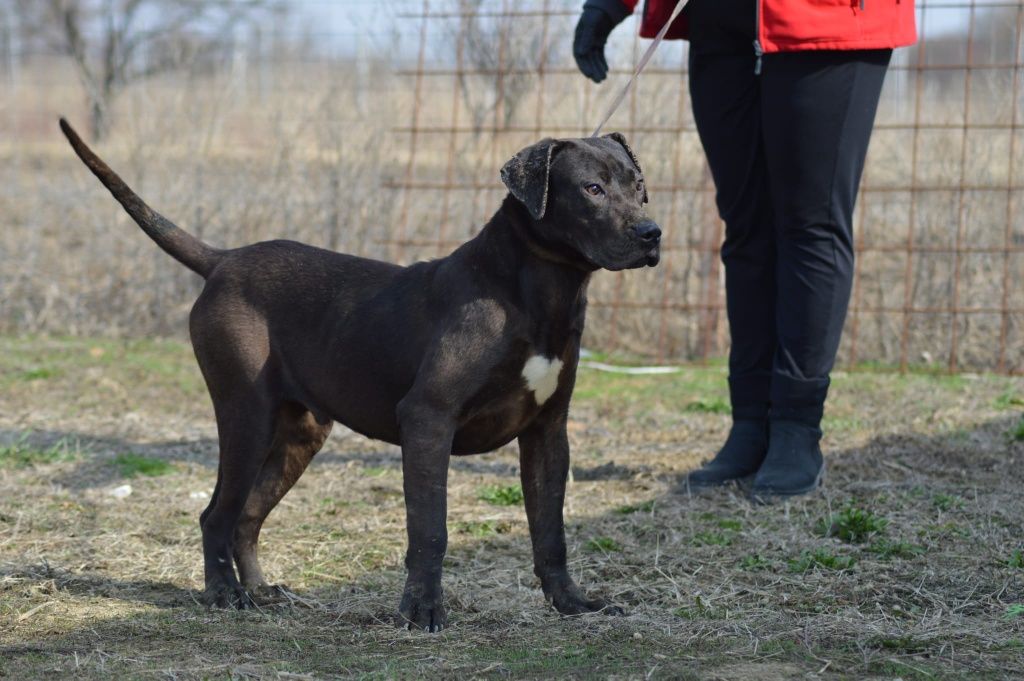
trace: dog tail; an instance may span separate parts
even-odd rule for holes
[[[209,275],[221,259],[223,252],[210,246],[178,227],[169,220],[152,209],[102,160],[87,146],[63,116],[59,122],[62,131],[79,157],[149,237],[162,249],[184,265],[205,278]]]

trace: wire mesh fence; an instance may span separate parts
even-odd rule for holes
[[[277,236],[404,263],[445,254],[479,229],[505,196],[497,170],[518,149],[546,136],[588,136],[646,45],[632,19],[614,32],[607,50],[613,73],[597,86],[578,74],[570,53],[579,0],[392,0],[388,2],[292,0],[295,11],[328,12],[311,25],[279,18],[259,31],[232,35],[221,51],[184,68],[132,84],[111,106],[111,134],[96,147],[153,206],[215,244],[229,247]],[[855,218],[856,278],[839,361],[846,365],[1024,373],[1024,220],[1021,215],[1024,145],[1022,129],[1024,2],[918,0],[919,45],[897,51],[887,78]],[[17,17],[0,7],[0,77],[6,87],[0,112],[0,332],[180,335],[199,283],[145,240],[69,154],[56,130],[56,115],[88,119],[79,75],[64,51],[18,40]],[[584,345],[619,358],[658,362],[704,361],[725,355],[728,345],[719,247],[723,236],[711,180],[690,112],[685,42],[665,42],[606,130],[624,132],[644,166],[651,195],[650,211],[665,231],[663,261],[654,269],[595,275]]]
[[[1024,227],[1020,214],[1022,151],[1021,127],[1022,3],[924,2],[918,4],[919,45],[896,53],[883,96],[856,215],[856,279],[841,354],[843,363],[1024,373]],[[414,97],[407,123],[394,131],[404,139],[406,170],[390,183],[401,206],[396,232],[388,241],[393,257],[404,260],[440,255],[473,232],[502,197],[496,170],[506,156],[541,136],[588,136],[643,50],[634,27],[621,29],[609,49],[613,70],[607,85],[592,86],[575,70],[568,47],[578,3],[552,0],[448,3],[427,0],[400,19],[418,28],[416,65],[400,71]],[[643,163],[652,195],[651,211],[665,229],[663,264],[654,270],[598,275],[592,284],[587,344],[606,352],[660,362],[705,360],[725,354],[728,344],[719,248],[724,233],[714,205],[714,191],[689,109],[685,45],[666,43],[607,129],[624,132]]]

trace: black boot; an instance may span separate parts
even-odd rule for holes
[[[765,458],[768,446],[767,421],[763,419],[735,419],[724,446],[713,459],[701,468],[690,473],[679,491],[686,491],[719,486],[751,476],[757,472]]]
[[[823,456],[819,445],[822,433],[819,427],[802,421],[788,420],[777,420],[773,418],[769,423],[769,442],[767,454],[753,481],[750,493],[755,500],[767,500],[771,497],[785,497],[805,494],[814,490],[821,484],[824,467]]]

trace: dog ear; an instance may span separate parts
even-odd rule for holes
[[[551,138],[547,138],[521,150],[502,167],[500,173],[501,179],[511,194],[525,206],[535,220],[540,220],[545,216],[548,195],[550,167],[554,152],[560,145],[559,141]]]
[[[604,138],[613,140],[622,146],[636,167],[637,171],[642,175],[643,171],[635,154],[626,141],[625,137],[620,133],[614,132],[603,136]],[[645,183],[644,187],[643,202],[648,203],[648,195]]]

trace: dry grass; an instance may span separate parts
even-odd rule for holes
[[[391,623],[403,577],[404,524],[399,460],[395,449],[339,429],[264,531],[263,558],[270,577],[289,584],[298,596],[295,604],[244,613],[211,611],[194,603],[202,575],[197,518],[213,483],[216,455],[211,411],[188,348],[178,343],[0,338],[0,677],[23,678],[73,674],[76,678],[145,677],[441,677],[792,678],[1019,678],[1024,672],[1024,574],[1019,559],[1024,533],[1024,444],[1008,434],[1020,418],[1024,381],[990,376],[897,376],[862,372],[836,376],[828,423],[828,486],[819,496],[778,506],[755,507],[731,491],[688,499],[668,493],[678,476],[710,454],[725,432],[723,371],[719,367],[693,368],[675,376],[635,378],[583,372],[571,422],[575,466],[567,507],[571,565],[581,582],[629,608],[628,617],[562,618],[545,606],[532,573],[522,506],[488,504],[482,491],[518,483],[514,451],[456,460],[450,476],[450,549],[445,580],[453,627],[437,637],[400,631]],[[823,518],[834,516],[833,528],[859,528],[868,534],[823,533]],[[110,491],[127,484],[133,492],[118,499]]]

